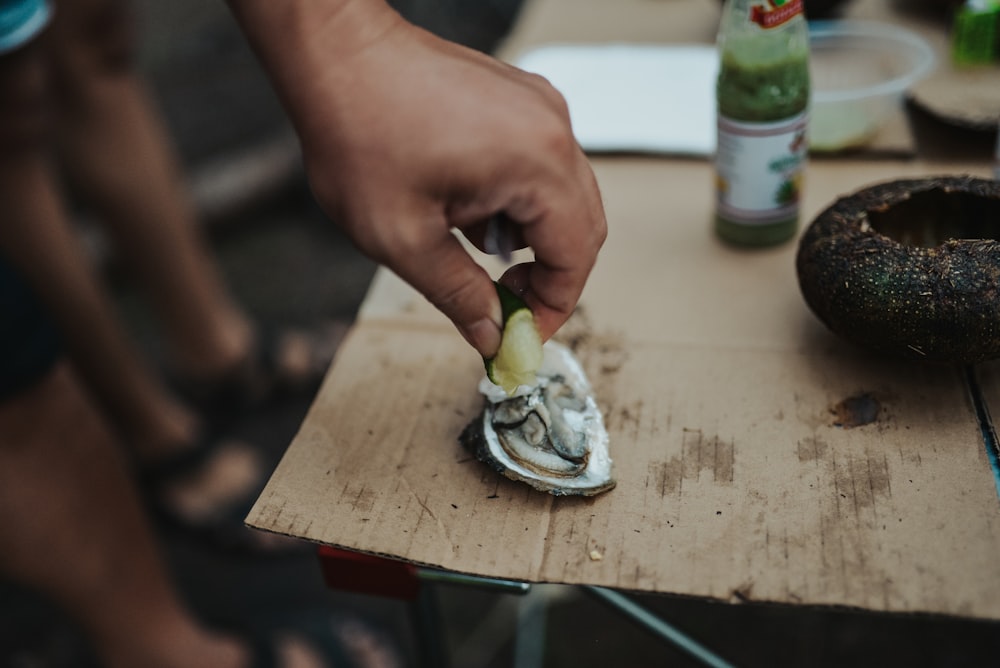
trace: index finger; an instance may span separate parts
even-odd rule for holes
[[[502,325],[500,303],[492,280],[484,268],[474,261],[456,237],[450,231],[433,237],[417,254],[411,252],[399,254],[385,264],[417,290],[455,324],[460,333],[484,357],[492,357],[499,346]]]

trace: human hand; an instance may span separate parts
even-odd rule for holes
[[[575,307],[607,232],[603,209],[591,168],[573,136],[564,100],[546,81],[479,53],[434,37],[406,22],[381,2],[332,2],[338,9],[323,19],[314,14],[316,3],[290,10],[278,3],[230,0],[284,100],[301,138],[310,183],[320,204],[366,254],[391,269],[418,290],[453,321],[465,338],[486,358],[496,352],[500,336],[500,306],[489,275],[470,256],[452,232],[457,229],[482,250],[487,219],[502,213],[517,247],[528,245],[534,250],[534,261],[510,268],[501,279],[530,305],[544,340],[562,325]],[[275,24],[274,13],[283,13],[284,24]],[[275,35],[282,35],[282,45],[273,44]],[[269,12],[266,32],[261,17]]]

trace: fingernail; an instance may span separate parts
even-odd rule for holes
[[[492,357],[496,352],[500,346],[501,330],[498,323],[489,318],[483,318],[460,330],[465,339],[485,357]]]

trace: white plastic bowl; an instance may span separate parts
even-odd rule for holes
[[[873,22],[836,20],[811,22],[809,27],[811,52],[810,61],[812,91],[809,130],[810,148],[814,151],[837,151],[866,145],[900,106],[906,90],[931,72],[935,62],[934,51],[924,39],[912,32],[893,25]]]

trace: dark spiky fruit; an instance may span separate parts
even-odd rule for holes
[[[880,352],[940,362],[971,363],[1000,357],[1000,182],[972,177],[938,177],[878,183],[837,201],[817,217],[802,236],[797,257],[797,271],[801,291],[809,307],[828,328],[848,341]]]

